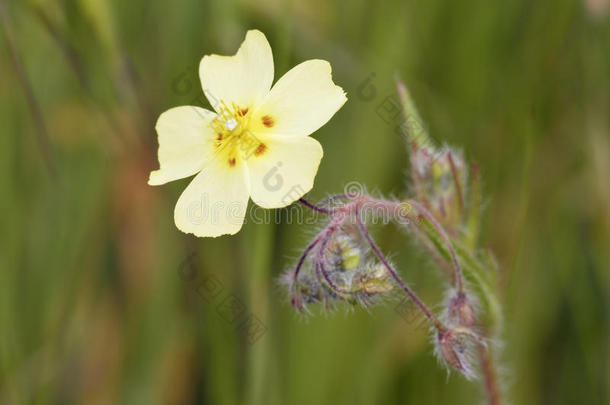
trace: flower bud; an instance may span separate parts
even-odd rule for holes
[[[456,325],[467,326],[469,327],[474,325],[476,320],[476,312],[473,304],[469,299],[465,293],[458,293],[449,299],[447,310],[447,317],[450,324]]]
[[[461,190],[466,182],[466,174],[464,158],[460,152],[453,150],[448,147],[437,148],[429,146],[417,147],[412,151],[413,167],[413,178],[419,199],[426,202],[428,208],[441,223],[451,229],[456,228],[462,220],[463,212]]]
[[[340,270],[353,270],[359,265],[361,257],[361,249],[357,242],[355,242],[348,234],[340,234],[331,240],[328,245],[328,256],[329,262]]]
[[[285,272],[280,278],[279,282],[289,288],[291,292],[290,301],[291,305],[299,312],[304,312],[306,303],[307,304],[318,302],[323,298],[323,292],[319,284],[315,278],[308,274],[302,274],[297,281],[293,283],[293,277],[292,270]]]
[[[360,286],[360,290],[365,293],[370,295],[387,293],[393,290],[394,286],[388,278],[388,274],[387,270],[382,263],[374,263],[373,265],[369,264],[358,276],[358,282]]]
[[[480,337],[469,328],[461,326],[454,327],[437,332],[436,348],[436,352],[440,360],[457,370],[469,380],[477,378],[476,361],[476,350],[478,345],[485,345]]]

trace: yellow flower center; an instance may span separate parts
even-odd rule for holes
[[[253,155],[258,156],[265,152],[267,147],[264,143],[260,142],[252,132],[248,130],[248,124],[251,114],[249,107],[241,107],[233,103],[229,106],[223,101],[221,101],[221,106],[217,116],[212,122],[210,126],[217,134],[215,142],[215,146],[218,152],[222,151],[226,152],[226,161],[229,167],[234,167],[237,163],[239,157],[246,159]]]

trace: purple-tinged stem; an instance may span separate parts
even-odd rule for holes
[[[326,247],[335,229],[333,228],[328,231],[322,242],[320,246],[318,255],[316,259],[317,265],[316,269],[318,269],[329,286],[335,293],[340,294],[350,294],[350,291],[344,290],[338,287],[332,280],[326,269],[323,256],[325,252]]]
[[[332,214],[333,212],[332,210],[321,207],[318,206],[310,202],[303,198],[300,198],[299,201],[301,203],[314,211],[328,215]]]
[[[305,249],[298,260],[297,265],[293,274],[293,278],[291,288],[292,292],[295,296],[297,300],[300,300],[298,293],[296,288],[300,271],[307,257],[314,247],[324,238],[328,239],[328,234],[334,232],[338,224],[345,218],[341,215],[337,215],[324,230],[321,231],[314,239]],[[310,208],[315,207],[313,204],[304,204]],[[298,308],[300,307],[300,303],[296,302]],[[302,200],[302,202],[306,200]]]
[[[319,261],[316,266],[316,271],[320,271],[319,272],[322,276],[333,292],[339,295],[344,294],[351,294],[351,292],[347,290],[345,290],[337,286],[332,280],[326,269],[325,265],[323,261]]]
[[[352,198],[347,194],[335,194],[330,196],[329,196],[318,203],[319,206],[323,206],[334,200],[341,199]]]
[[[456,283],[458,288],[458,292],[463,293],[463,276],[461,267],[457,259],[457,256],[449,238],[443,228],[434,217],[427,209],[417,202],[413,200],[409,200],[408,203],[414,206],[432,225],[436,229],[447,246],[453,263],[455,268],[456,274]]]
[[[498,379],[497,370],[493,358],[491,348],[486,348],[480,345],[479,350],[479,357],[483,374],[484,382],[485,387],[489,402],[490,405],[501,405],[503,404],[501,388],[500,388]]]
[[[296,284],[298,280],[298,276],[304,262],[307,257],[312,249],[319,243],[323,234],[319,234],[306,248],[300,257],[294,272],[293,275],[293,279],[291,288],[294,294],[296,291]]]
[[[442,331],[446,329],[442,323],[434,316],[412,290],[405,284],[396,271],[390,264],[377,246],[360,217],[360,213],[356,212],[355,218],[356,217],[360,230],[367,240],[373,251],[378,258],[405,292],[422,311],[427,318],[431,321],[437,330]]]

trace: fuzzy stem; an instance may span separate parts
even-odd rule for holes
[[[328,231],[323,239],[319,249],[318,255],[316,258],[317,265],[316,269],[320,269],[319,270],[326,282],[333,291],[338,294],[350,294],[350,291],[344,290],[338,287],[332,280],[326,269],[323,256],[327,245],[330,239],[336,228],[332,227],[329,227]]]
[[[298,276],[306,258],[314,247],[323,239],[328,240],[329,234],[333,233],[344,218],[344,215],[337,215],[324,230],[322,230],[306,248],[299,258],[297,265],[293,274],[293,278],[291,286],[291,290],[297,300],[295,303],[297,308],[301,310],[300,298],[298,295],[298,291],[296,287],[298,280]],[[315,211],[316,206],[302,199],[300,201],[309,208]],[[331,283],[328,284],[332,287]]]
[[[317,244],[321,239],[322,235],[318,235],[306,248],[305,250],[299,259],[298,263],[295,269],[293,276],[293,289],[294,287],[296,282],[301,268],[305,260],[309,253]]]
[[[321,207],[318,206],[310,202],[303,198],[300,198],[298,201],[302,204],[316,212],[321,213],[328,215],[332,214],[333,210],[328,209]]]
[[[290,287],[295,300],[294,303],[295,308],[302,311],[301,298],[298,293],[297,287],[297,283],[301,269],[305,260],[311,251],[318,243],[322,237],[323,233],[320,233],[310,244],[306,247],[299,260],[292,276],[292,284]]]
[[[499,405],[503,404],[502,396],[498,378],[497,371],[491,350],[491,348],[486,348],[481,346],[479,349],[479,357],[483,374],[485,388],[490,405]]]
[[[357,211],[355,216],[357,220],[360,229],[375,254],[392,276],[405,292],[421,310],[438,331],[444,331],[446,328],[428,309],[425,305],[409,287],[404,282],[393,267],[389,263],[376,244],[361,219],[359,211]]]
[[[323,206],[329,203],[334,200],[341,199],[352,198],[347,194],[334,194],[322,200],[318,203],[318,206]]]
[[[443,228],[434,217],[427,209],[417,202],[413,200],[409,200],[408,203],[414,206],[431,224],[436,230],[439,234],[447,246],[453,263],[455,268],[456,274],[456,281],[458,292],[463,293],[463,277],[462,270],[457,259],[457,256],[449,238]]]
[[[328,273],[324,264],[323,260],[321,260],[316,262],[316,267],[315,265],[316,272],[319,272],[333,292],[338,295],[347,294],[351,294],[351,292],[340,288],[333,282]]]
[[[462,269],[457,258],[457,255],[452,243],[443,228],[429,211],[421,204],[413,200],[408,200],[407,203],[415,207],[430,223],[438,233],[446,246],[455,270],[455,282],[458,288],[458,292],[463,292],[463,274]],[[389,202],[375,199],[371,197],[367,197],[364,200],[361,196],[361,203],[373,203],[391,213],[400,213],[400,207],[402,203]]]
[[[322,234],[319,234],[305,249],[305,250],[299,259],[297,266],[294,270],[294,273],[292,277],[292,288],[295,289],[296,283],[299,277],[299,273],[304,262],[307,257],[311,251],[318,243],[322,238]]]

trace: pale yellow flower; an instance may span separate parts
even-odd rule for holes
[[[321,145],[309,135],[326,123],[347,100],[344,91],[332,81],[330,64],[322,60],[309,60],[298,65],[285,74],[272,88],[274,67],[271,48],[263,33],[253,30],[248,32],[244,41],[234,56],[207,55],[200,62],[199,72],[204,93],[216,112],[193,106],[175,107],[161,114],[156,125],[159,143],[158,157],[161,168],[150,173],[149,185],[158,185],[197,174],[179,198],[174,213],[175,224],[183,232],[212,237],[239,232],[244,221],[249,197],[262,208],[280,208],[290,204],[311,190],[323,153]]]

